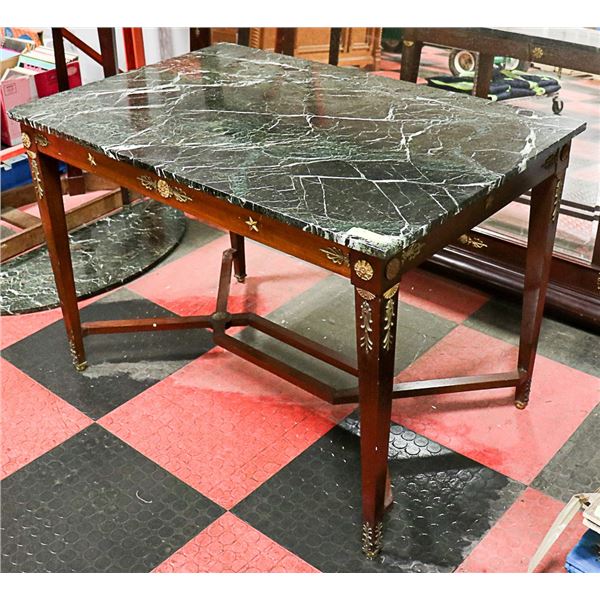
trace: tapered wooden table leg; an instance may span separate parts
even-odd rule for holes
[[[68,339],[69,346],[75,368],[81,371],[87,367],[84,348],[80,318],[77,302],[69,244],[67,227],[63,203],[58,162],[54,159],[37,152],[34,145],[27,152],[30,163],[33,180],[53,271]]]
[[[235,278],[241,283],[245,282],[246,274],[245,248],[245,240],[244,236],[231,232],[230,233],[230,239],[231,247],[236,251],[233,260]]]
[[[423,43],[419,41],[405,40],[403,42],[401,62],[400,78],[401,80],[416,83],[419,70],[420,60]]]
[[[359,288],[355,288],[355,304],[359,382],[359,394],[361,433],[362,512],[363,517],[362,550],[368,558],[375,558],[382,548],[383,518],[386,502],[390,500],[386,483],[388,475],[387,467],[394,365],[395,334],[398,286],[396,285],[380,297]]]
[[[515,404],[517,408],[524,409],[528,403],[532,376],[542,319],[551,262],[564,174],[550,176],[532,190],[524,286],[522,316],[518,362],[518,368],[523,378],[516,388]]]
[[[493,74],[494,58],[495,56],[483,53],[479,53],[475,70],[474,90],[473,91],[475,96],[483,98],[487,98],[489,93],[491,79]]]

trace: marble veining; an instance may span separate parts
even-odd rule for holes
[[[198,189],[367,254],[384,258],[401,252],[438,225],[484,197],[506,179],[520,172],[537,156],[559,146],[585,128],[583,123],[521,110],[480,99],[379,77],[351,68],[339,68],[230,44],[220,44],[17,107],[10,116],[30,126],[74,140],[110,157],[122,160],[194,189]]]
[[[114,214],[105,216],[91,224],[69,233],[74,274],[78,298],[83,299],[126,282],[150,268],[176,247],[186,230],[186,217],[182,212],[150,199],[127,205]],[[57,293],[46,245],[6,261],[0,273],[0,314],[19,314],[48,309],[59,305]]]

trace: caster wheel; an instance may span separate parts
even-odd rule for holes
[[[466,50],[452,50],[449,55],[449,67],[453,75],[462,77],[473,73],[476,65],[476,59],[475,54]]]
[[[562,111],[564,107],[564,102],[561,100],[557,98],[553,98],[552,103],[552,110],[554,114],[559,115]]]

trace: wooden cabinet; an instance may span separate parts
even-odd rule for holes
[[[380,55],[381,28],[343,28],[342,33],[339,66],[353,66],[367,68],[373,70],[377,69]],[[328,62],[330,28],[298,28],[294,56],[301,58],[322,62]],[[275,50],[276,28],[250,28],[250,46],[270,51]],[[211,43],[224,42],[237,43],[237,28],[211,28]]]

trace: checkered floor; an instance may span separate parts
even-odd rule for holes
[[[86,341],[89,369],[79,374],[71,366],[59,310],[2,318],[2,515],[2,570],[33,572],[384,571],[522,571],[555,516],[573,493],[598,487],[600,458],[593,442],[600,436],[600,344],[594,335],[551,320],[545,320],[529,409],[517,412],[507,389],[395,401],[389,452],[395,503],[386,518],[385,551],[378,561],[363,560],[360,550],[359,440],[356,406],[331,406],[215,346],[205,331],[165,332],[90,337]],[[397,380],[506,370],[516,356],[517,306],[417,269],[403,280],[400,297],[397,362]],[[354,352],[353,293],[347,281],[259,245],[248,242],[248,282],[232,284],[231,309],[256,311],[349,355]],[[84,319],[196,314],[213,310],[221,253],[229,238],[192,220],[183,243],[160,267],[122,288],[84,303]],[[242,330],[236,334],[341,387],[348,384],[347,376],[262,337]],[[562,571],[566,553],[585,530],[577,518],[540,566],[541,571]]]

